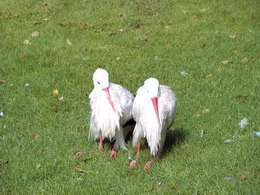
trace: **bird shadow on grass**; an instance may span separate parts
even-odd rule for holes
[[[161,158],[163,158],[169,154],[173,149],[174,151],[174,147],[179,145],[185,141],[186,139],[187,141],[188,134],[188,130],[182,128],[178,128],[174,130],[171,129],[167,130],[165,142],[161,155]],[[142,147],[141,145],[142,150],[147,149],[149,149],[149,147],[146,139],[142,138]],[[133,131],[129,131],[131,132],[127,135],[126,142],[126,143],[131,142],[132,142],[133,136],[132,138]]]
[[[174,150],[174,147],[181,144],[182,143],[186,140],[187,140],[188,135],[188,131],[187,130],[182,128],[179,128],[174,130],[170,129],[168,130],[166,136],[164,147],[162,153],[162,158],[167,155],[170,151]]]

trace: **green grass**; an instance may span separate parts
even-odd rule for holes
[[[15,1],[1,0],[0,6],[0,80],[6,80],[0,86],[0,112],[5,113],[0,119],[0,194],[193,194],[260,194],[259,161],[259,138],[251,133],[260,130],[259,125],[260,20],[260,3],[256,0],[230,0],[212,1],[178,0],[90,1],[86,0],[48,1]],[[134,93],[147,77],[155,77],[163,84],[170,86],[176,94],[178,99],[177,110],[174,125],[168,133],[163,158],[154,163],[148,172],[141,170],[146,161],[152,158],[149,153],[149,149],[144,145],[135,170],[129,170],[129,154],[133,159],[135,150],[131,145],[131,139],[128,143],[129,151],[119,151],[117,160],[109,160],[110,145],[106,144],[102,151],[98,151],[98,143],[87,141],[90,111],[87,95],[93,90],[92,75],[96,67],[104,67],[110,74],[110,80],[123,86]],[[250,124],[243,129],[239,128],[238,124],[245,116]],[[86,155],[76,158],[69,158],[80,150]],[[37,38],[30,35],[37,30],[40,34]],[[60,90],[57,97],[51,93],[56,89]],[[235,141],[230,143],[224,143],[228,138]],[[204,136],[200,137],[201,129],[204,129]],[[242,175],[246,176],[246,181],[240,180]],[[30,41],[29,45],[24,44],[25,39]],[[228,182],[224,177],[233,177]],[[228,60],[228,64],[222,64],[223,60]],[[64,101],[57,100],[63,95]],[[187,72],[186,77],[180,72]],[[72,44],[66,44],[68,39]]]

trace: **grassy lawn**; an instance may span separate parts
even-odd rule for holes
[[[260,155],[259,148],[260,138],[253,132],[259,132],[260,94],[260,2],[256,0],[222,0],[218,1],[194,0],[117,0],[113,1],[73,0],[48,0],[44,1],[26,0],[17,1],[1,0],[0,5],[0,174],[0,194],[231,194],[260,194]],[[141,169],[146,161],[152,159],[149,149],[143,141],[141,156],[137,161],[137,168],[133,170],[128,169],[130,158],[134,159],[135,150],[130,139],[127,144],[129,151],[119,150],[117,160],[109,160],[110,144],[106,142],[104,150],[98,151],[98,142],[91,142],[87,140],[90,112],[88,96],[93,87],[92,74],[97,67],[105,68],[110,74],[110,82],[119,83],[133,93],[142,85],[144,80],[150,77],[156,77],[161,83],[169,86],[176,94],[178,99],[176,115],[174,124],[168,132],[163,156],[146,172]],[[238,124],[244,118],[248,118],[248,125],[241,129]],[[84,152],[83,156],[73,157],[79,151]]]

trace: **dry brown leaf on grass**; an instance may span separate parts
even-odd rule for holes
[[[209,74],[205,76],[206,79],[213,76],[211,75],[213,74]]]
[[[198,112],[194,115],[197,117],[199,117],[209,112],[210,111],[207,107],[207,109],[202,110],[204,111]]]
[[[188,88],[192,85],[189,83],[185,83],[184,86],[186,88]]]
[[[107,65],[105,64],[99,64],[98,67],[103,68]]]
[[[196,15],[192,16],[193,20],[194,19],[202,18],[204,16],[201,14]]]
[[[67,45],[71,46],[72,44],[72,42],[68,39],[67,38],[66,43]]]
[[[25,45],[31,45],[31,42],[28,40],[26,40],[22,43]]]
[[[82,48],[81,47],[81,51],[85,51],[84,52],[88,51],[88,48],[84,48],[86,47]]]
[[[109,189],[110,191],[117,190],[119,188],[116,186],[111,186]]]
[[[222,60],[222,64],[226,65],[227,64],[231,61],[227,60],[224,60],[223,62]]]
[[[54,109],[58,109],[59,105],[58,104],[54,104],[53,107]]]
[[[171,26],[167,25],[166,24],[165,29],[170,29],[170,27]]]
[[[34,134],[33,136],[32,134],[32,139],[36,139],[40,136],[38,134]]]
[[[6,13],[10,11],[7,10],[0,10],[0,13]]]
[[[165,45],[165,48],[169,49],[172,48],[172,44],[169,44]]]
[[[236,102],[237,101],[246,100],[247,96],[245,96],[239,95],[235,97]]]
[[[205,43],[204,43],[200,46],[203,48],[204,48],[208,45]]]
[[[118,16],[121,18],[125,18],[127,16],[124,14],[119,14]]]
[[[91,171],[87,171],[83,169],[76,167],[76,170],[81,172],[88,173]]]
[[[248,63],[249,59],[246,57],[244,58],[240,61],[244,64]]]
[[[0,166],[8,165],[9,163],[9,161],[0,161]]]
[[[246,180],[246,176],[242,175],[240,177],[242,181],[245,181]]]
[[[78,152],[68,158],[75,158],[83,156],[85,154],[81,151]]]
[[[56,88],[54,91],[53,89],[53,96],[58,96],[59,92]]]
[[[170,190],[174,192],[177,192],[177,188],[175,187],[171,187]]]
[[[3,80],[0,80],[0,84],[5,83],[7,81]]]
[[[223,69],[221,66],[218,66],[216,69],[219,71]]]
[[[229,38],[232,39],[237,39],[237,35],[229,35]]]
[[[199,117],[201,116],[201,112],[200,114],[199,112],[194,115],[194,116]]]
[[[18,56],[19,59],[23,59],[25,56],[26,55],[22,53],[21,52]]]
[[[132,78],[138,78],[138,75],[134,73],[132,74],[130,74],[129,77]]]
[[[209,111],[209,109],[205,109],[201,112],[204,113],[210,112]]]
[[[148,42],[148,39],[144,38],[139,38],[139,40],[137,41],[144,42]]]

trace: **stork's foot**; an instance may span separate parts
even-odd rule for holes
[[[117,153],[116,151],[112,149],[111,153],[109,158],[112,159],[112,158],[116,159]]]
[[[144,171],[148,170],[152,164],[152,161],[148,161],[145,165],[143,169],[144,169]]]
[[[134,160],[132,160],[129,165],[129,169],[130,168],[132,169],[136,167],[136,161]]]

